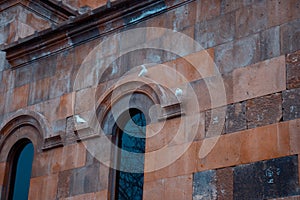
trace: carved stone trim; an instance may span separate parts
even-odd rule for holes
[[[166,106],[162,107],[162,112],[158,119],[159,120],[161,121],[162,120],[174,118],[181,116],[185,114],[183,110],[182,111],[181,103],[179,102],[177,103],[176,103]]]
[[[41,150],[52,148],[62,144],[61,138],[57,136],[53,136],[53,131],[51,126],[43,115],[37,112],[22,109],[17,111],[13,114],[6,118],[2,123],[0,127],[0,133],[1,137],[0,144],[0,150],[2,149],[3,145],[8,138],[12,135],[20,128],[25,126],[29,126],[33,127],[37,130],[38,138],[39,138],[37,146],[38,149]],[[51,137],[46,138],[45,135],[50,135]]]
[[[56,136],[46,138],[44,141],[44,144],[42,148],[44,150],[52,149],[53,148],[63,146],[63,144],[62,139],[60,135],[56,135]]]

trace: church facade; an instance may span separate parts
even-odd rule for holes
[[[1,199],[53,199],[66,200],[89,199],[173,199],[207,200],[274,199],[295,200],[300,199],[300,0],[294,0],[113,0],[4,0],[0,1],[0,172]]]

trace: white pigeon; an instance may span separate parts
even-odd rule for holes
[[[141,67],[142,69],[138,75],[139,77],[144,76],[146,75],[148,71],[144,65],[141,65]]]
[[[175,93],[176,97],[182,97],[183,93],[183,90],[179,88],[176,88]]]
[[[86,123],[87,121],[82,118],[78,115],[75,115],[76,122],[79,123]]]

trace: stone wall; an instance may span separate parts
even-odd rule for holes
[[[144,174],[144,199],[297,199],[300,195],[300,42],[300,0],[250,0],[246,1],[226,0],[157,1],[142,8],[136,7],[137,2],[128,0],[127,14],[118,18],[118,5],[122,5],[123,1],[112,1],[113,8],[107,8],[104,1],[64,1],[74,7],[89,6],[93,8],[99,7],[97,3],[104,6],[92,12],[68,19],[49,29],[51,25],[47,20],[37,24],[38,17],[17,6],[9,9],[17,9],[18,13],[2,11],[0,15],[6,15],[7,19],[1,27],[0,43],[7,43],[0,55],[0,126],[2,135],[0,141],[0,185],[5,189],[5,173],[9,148],[15,140],[5,135],[9,130],[5,128],[9,120],[17,112],[31,111],[43,115],[52,131],[43,133],[44,148],[37,148],[39,142],[33,142],[36,147],[30,185],[29,199],[107,199],[109,195],[109,168],[97,159],[88,151],[84,142],[79,139],[80,131],[86,129],[74,125],[74,115],[79,115],[84,118],[91,112],[95,112],[94,103],[110,94],[111,87],[125,79],[133,81],[139,71],[137,67],[145,63],[155,63],[148,68],[148,77],[156,77],[172,91],[178,87],[191,89],[196,94],[199,110],[191,116],[182,112],[179,116],[171,117],[164,121],[155,121],[147,126],[147,135],[152,136],[146,140],[146,152],[150,153],[164,147],[171,152],[181,149],[185,149],[182,155],[165,167]],[[198,42],[203,48],[182,57],[162,50],[145,49],[130,52],[119,57],[121,51],[142,44],[162,42],[175,48],[185,45],[168,38],[167,32],[150,32],[135,38],[128,34],[116,34],[142,27],[157,27],[166,28],[183,33]],[[226,94],[224,103],[213,104],[208,85],[217,82],[221,76]],[[145,170],[169,159],[169,154],[163,154],[158,158],[145,155]],[[162,75],[158,72],[160,63],[169,66],[185,78],[178,77],[170,72]],[[87,56],[93,49],[110,37],[110,44],[102,47],[97,54],[102,59]],[[104,72],[97,68],[98,72],[88,67],[82,71],[84,64],[91,66],[109,66]],[[17,21],[9,22],[9,18],[17,18],[31,27],[28,31]],[[225,109],[225,116],[219,118],[213,114]],[[213,147],[203,158],[201,153],[205,147]],[[191,108],[182,101],[182,106],[188,112]],[[206,62],[204,55],[208,55],[213,64]],[[25,129],[19,129],[18,135],[26,134]],[[200,123],[195,123],[193,116],[197,116]],[[196,69],[206,70],[200,75]],[[191,132],[196,130],[196,134],[191,136]],[[105,107],[113,106],[108,103]],[[19,39],[29,35],[26,39]]]

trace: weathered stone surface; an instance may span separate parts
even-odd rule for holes
[[[261,32],[260,37],[260,45],[261,53],[260,60],[264,61],[265,60],[275,57],[280,56],[280,27],[278,26],[276,26]]]
[[[143,199],[146,200],[159,200],[164,198],[164,179],[160,179],[158,180],[147,182],[144,183],[143,192]]]
[[[73,196],[71,197],[61,199],[63,200],[80,200],[84,199],[91,200],[107,200],[108,198],[108,191],[106,190],[101,190],[103,191],[93,193],[89,193],[80,195]]]
[[[50,79],[49,78],[45,78],[37,81],[30,84],[30,88],[28,104],[31,105],[44,101],[48,100],[49,96],[50,83]]]
[[[244,102],[240,102],[242,103],[237,103],[230,105],[227,106],[226,118],[225,123],[225,133],[228,133],[235,132],[247,129],[246,116],[246,103]]]
[[[279,0],[268,0],[267,2],[266,0],[267,6],[268,22],[270,27],[282,24],[292,20],[295,19],[299,18],[300,15],[299,10],[300,6],[300,2],[297,0],[287,0],[283,1]]]
[[[288,89],[299,88],[300,86],[300,51],[297,51],[293,53],[287,55],[286,59],[287,65],[287,87]]]
[[[278,124],[274,124],[261,127],[240,132],[240,138],[239,145],[240,143],[239,161],[242,163],[250,163],[259,161],[264,160],[290,155],[290,138],[289,133],[290,135],[288,123],[280,123]],[[228,134],[231,135],[233,134]]]
[[[243,67],[257,62],[260,60],[260,56],[259,35],[257,34],[250,36],[221,45],[216,47],[215,50],[215,62],[219,69],[222,74],[231,72],[235,69],[241,67]]]
[[[27,106],[29,93],[29,86],[28,84],[14,89],[10,98],[10,106],[9,110],[11,111],[15,111],[21,108],[23,108]]]
[[[234,168],[234,199],[239,199],[243,198],[248,199],[260,199],[280,197],[290,196],[294,195],[299,194],[298,173],[298,156],[290,156],[281,158],[258,162],[251,164],[238,166]]]
[[[260,126],[276,123],[280,121],[282,117],[282,96],[280,93],[276,93],[276,94],[260,97],[253,99],[247,100],[246,104],[247,110],[246,109],[247,127],[250,128],[254,128]]]
[[[221,3],[221,13],[225,13],[233,11],[243,7],[251,4],[252,2],[253,4],[253,0],[242,0],[244,1],[236,0],[222,0]]]
[[[56,69],[57,60],[56,62],[57,56],[52,56],[40,60],[32,65],[33,78],[35,81],[47,78],[52,76],[55,75]]]
[[[233,40],[235,35],[235,13],[230,13],[223,16],[223,15],[211,20],[201,22],[195,25],[195,39],[204,49],[218,45],[228,42]]]
[[[300,131],[299,133],[300,127],[300,121],[299,119],[297,120],[293,120],[289,121],[288,131],[290,132],[290,150],[291,154],[299,154],[300,150]],[[300,164],[299,166],[299,176],[300,174]],[[299,177],[299,185],[300,183],[300,175]],[[299,155],[299,159],[300,161],[300,157]]]
[[[45,176],[33,178],[30,181],[30,186],[28,199],[38,199],[51,200],[56,199],[57,190],[58,182],[58,176],[59,175],[55,174],[50,176]]]
[[[72,172],[72,170],[67,170],[65,171],[59,172],[58,177],[58,183],[57,198],[62,198],[71,196],[70,195],[70,179]]]
[[[100,191],[100,185],[99,164],[96,164],[89,166],[72,170],[72,174],[70,178],[70,195],[73,196],[80,194],[95,192]]]
[[[187,27],[194,25],[196,20],[197,8],[197,4],[196,2],[192,2],[192,3],[187,4],[178,8],[179,9],[173,10],[171,11],[166,14],[166,19],[168,24],[169,23],[171,25],[171,29],[176,31],[180,31]]]
[[[159,151],[155,151],[145,155],[145,170],[144,181],[146,182],[160,179],[165,178],[174,177],[184,175],[188,175],[196,171],[196,167],[197,161],[195,158],[197,157],[197,152],[198,142],[194,142],[191,144],[186,143],[179,145],[175,145],[168,147],[168,146],[164,148]]]
[[[274,93],[282,91],[286,89],[286,74],[285,59],[284,55],[279,57],[275,58],[262,62],[243,68],[238,69],[234,70],[232,74],[233,83],[233,102],[237,102]]]
[[[205,113],[205,137],[211,137],[220,135],[224,133],[225,127],[226,109],[226,107],[222,107],[211,110],[207,110]]]
[[[267,14],[266,1],[261,1],[261,2],[244,7],[241,8],[236,11],[236,36],[237,38],[244,37],[251,34],[256,33],[260,31],[265,29],[267,26]]]
[[[19,87],[29,83],[33,81],[32,72],[32,67],[30,66],[26,67],[23,67],[15,69],[15,76],[14,83],[15,81],[14,85],[15,87]]]
[[[283,119],[284,121],[300,118],[300,88],[296,88],[298,89],[294,89],[283,91],[282,95],[283,103],[282,101],[283,113]]]
[[[173,199],[177,200],[186,199],[192,199],[192,175],[188,175],[184,176],[181,176],[163,179],[155,180],[157,181],[145,182],[144,184],[143,199],[148,200]]]
[[[217,193],[216,180],[216,171],[212,170],[208,170],[210,171],[199,172],[194,174],[193,179],[193,200],[198,200],[205,199],[216,200],[218,195]]]
[[[300,49],[300,19],[299,19],[292,21],[282,25],[280,28],[281,42],[281,54],[285,54],[293,52]]]
[[[198,7],[197,10],[197,16],[196,21],[200,21],[207,20],[211,19],[220,15],[221,5],[221,0],[203,0],[199,1],[196,1]]]
[[[185,176],[179,176],[171,178],[165,179],[164,186],[164,199],[172,199],[176,200],[187,199],[192,199],[192,175],[187,175]]]
[[[216,170],[216,174],[217,178],[216,183],[218,194],[218,200],[226,200],[233,199],[233,168],[222,168],[224,169],[220,169]]]

